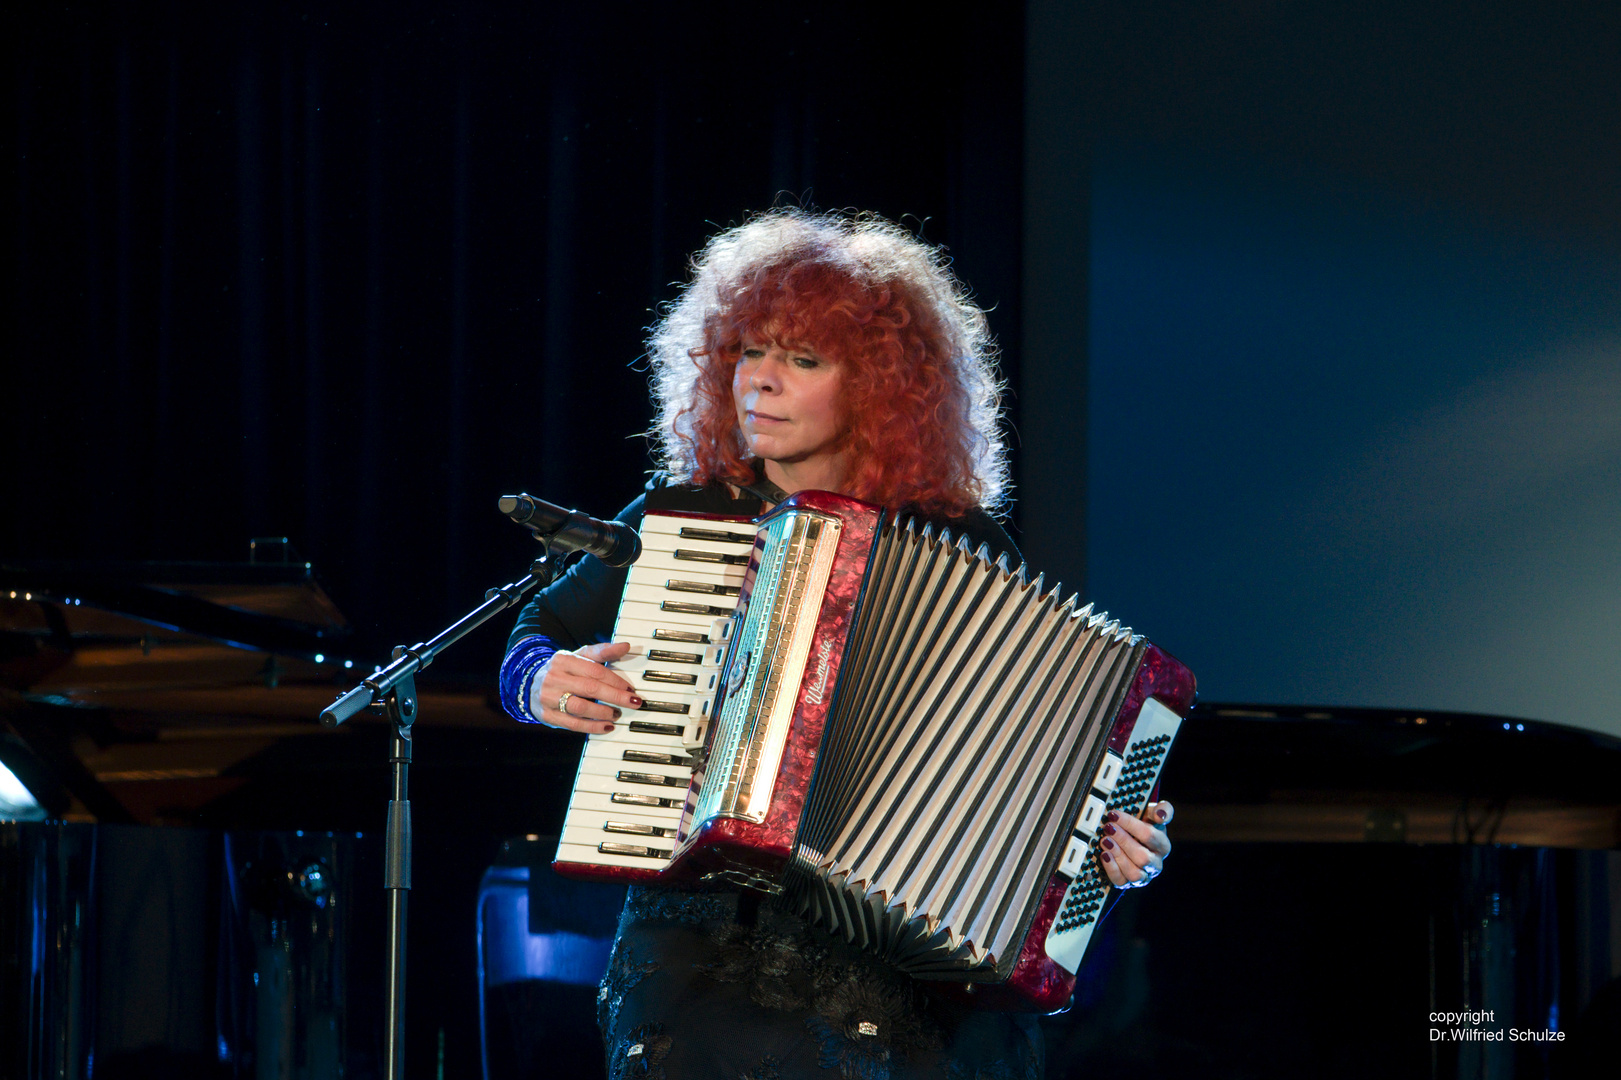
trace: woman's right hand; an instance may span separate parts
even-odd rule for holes
[[[630,647],[627,642],[588,645],[574,651],[560,651],[554,654],[531,685],[529,708],[546,725],[588,733],[605,733],[613,730],[622,708],[638,708],[644,703],[624,679],[604,666],[627,655]]]

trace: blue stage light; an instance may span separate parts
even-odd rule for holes
[[[555,927],[532,933],[529,915],[529,867],[494,867],[486,872],[480,892],[477,928],[481,946],[481,975],[486,988],[526,980],[532,980],[579,985],[595,985],[605,972],[612,947],[612,932],[592,936]],[[558,886],[571,892],[585,892],[578,883],[557,879]]]

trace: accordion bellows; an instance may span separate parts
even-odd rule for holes
[[[644,527],[679,534],[669,566],[634,567],[617,633],[648,621],[629,609],[658,609],[660,619],[716,617],[712,627],[652,628],[645,657],[622,673],[676,724],[634,720],[588,745],[556,865],[565,873],[738,885],[779,894],[811,920],[918,977],[976,985],[982,1005],[1050,1009],[1063,1005],[1109,889],[1095,856],[1107,811],[1140,812],[1178,724],[1193,702],[1193,678],[1186,668],[1127,628],[949,533],[841,496],[803,491],[759,521],[748,558],[725,552],[733,537],[679,517]],[[646,589],[692,590],[698,565],[717,561],[745,571],[714,586],[738,596],[731,613]],[[682,676],[661,641],[703,639]],[[690,702],[656,696],[678,678],[695,688]],[[676,817],[671,787],[689,780]]]
[[[789,876],[794,895],[809,917],[920,976],[1007,978],[1090,778],[1087,768],[1143,649],[1130,631],[1015,571],[910,521],[884,529],[855,636],[859,661],[847,671],[803,816]]]

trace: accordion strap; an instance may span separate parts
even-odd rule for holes
[[[757,460],[755,464],[756,479],[750,484],[741,485],[741,490],[758,498],[768,505],[778,505],[788,499],[790,495],[765,476],[762,461]]]

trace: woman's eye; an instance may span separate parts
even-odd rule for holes
[[[818,366],[818,360],[808,357],[796,357],[795,362],[797,366],[803,369],[812,369]]]

